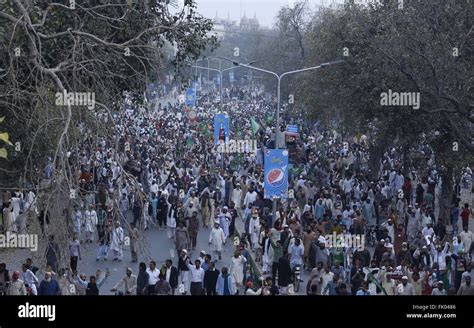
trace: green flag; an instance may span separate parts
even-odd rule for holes
[[[249,252],[248,259],[248,263],[252,277],[256,286],[261,286],[261,282],[260,279],[261,275],[260,271],[255,262],[252,255]]]
[[[367,276],[367,280],[373,282],[384,294],[386,296],[388,295],[386,291],[379,281],[374,277],[372,273],[368,273]]]
[[[255,135],[260,128],[260,125],[256,122],[254,118],[251,118],[251,125],[252,131],[252,135],[255,136]]]
[[[271,125],[273,122],[273,117],[272,115],[267,113],[265,116],[265,122],[267,125]]]
[[[206,136],[208,135],[209,131],[208,126],[205,122],[201,122],[200,125],[200,127],[201,133],[205,135]]]
[[[194,142],[192,137],[188,137],[186,141],[188,147],[190,147],[194,145]]]

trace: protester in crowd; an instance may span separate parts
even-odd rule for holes
[[[123,289],[123,294],[128,295],[132,295],[136,293],[137,285],[137,276],[133,274],[133,272],[131,268],[127,268],[125,276],[118,282],[117,282],[111,290],[113,292],[118,292],[123,285],[124,291]]]
[[[143,295],[147,295],[148,291],[149,279],[149,275],[147,271],[146,265],[144,262],[140,262],[139,265],[139,272],[137,278],[137,285],[136,290],[137,296]]]
[[[170,287],[170,289],[171,295],[175,295],[175,291],[178,286],[178,269],[172,265],[172,261],[171,259],[167,259],[164,266],[161,267],[160,273],[168,283]]]
[[[234,295],[236,294],[236,290],[234,289],[234,285],[235,285],[231,275],[229,274],[228,269],[227,267],[223,267],[220,274],[219,274],[216,285],[216,294],[219,295],[227,296]]]
[[[217,295],[216,288],[218,279],[220,274],[219,270],[215,268],[215,263],[210,261],[209,266],[209,267],[205,272],[203,285],[207,296],[213,296]]]
[[[61,291],[58,283],[57,280],[53,279],[52,280],[52,276],[51,272],[46,272],[44,278],[44,279],[40,284],[38,290],[38,295],[45,296],[61,295]]]
[[[7,288],[7,295],[15,296],[19,295],[22,296],[27,295],[27,293],[24,281],[20,279],[20,272],[18,271],[14,271],[16,272],[13,272],[11,281]]]

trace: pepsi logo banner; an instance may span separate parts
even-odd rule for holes
[[[267,199],[280,198],[284,199],[288,198],[288,150],[284,149],[266,149],[264,157],[264,197]]]

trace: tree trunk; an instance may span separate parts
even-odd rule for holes
[[[442,183],[440,197],[438,202],[439,204],[439,211],[438,218],[444,225],[448,224],[450,215],[450,206],[452,197],[453,189],[453,166],[448,165],[446,170],[442,172],[441,176],[442,178]]]
[[[376,181],[379,177],[380,162],[382,158],[384,153],[388,146],[388,140],[384,140],[387,138],[383,138],[374,141],[376,143],[371,143],[369,149],[368,169],[371,171],[369,175],[372,180]]]
[[[409,151],[409,145],[405,144],[403,147],[403,174],[406,178],[409,174],[410,170]]]

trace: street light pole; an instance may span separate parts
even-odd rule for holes
[[[195,65],[190,67],[197,69],[206,69],[209,71],[214,71],[219,73],[220,77],[220,101],[219,99],[220,105],[220,112],[223,113],[222,102],[222,88],[223,76],[223,72],[235,69],[239,67],[232,67],[224,69],[221,68],[221,60],[219,63],[219,69],[215,69],[207,67],[199,66]],[[224,171],[224,153],[221,154],[222,158],[222,171]],[[253,63],[254,62],[250,62],[249,65]]]
[[[221,113],[223,112],[222,107],[222,90],[223,74],[224,72],[238,68],[239,67],[232,67],[224,69],[221,68],[221,61],[219,67],[219,69],[210,68],[202,66],[193,65],[190,67],[198,69],[204,69],[210,71],[214,71],[218,73],[219,73],[220,79],[220,87],[219,91],[220,99],[220,105]],[[247,64],[239,64],[243,67],[244,66],[254,68],[254,67],[250,65],[258,61],[252,61],[254,62],[250,62]],[[221,58],[216,58],[219,59]]]
[[[209,87],[210,75],[210,60],[213,59],[218,59],[220,64],[222,59],[217,57],[203,57],[205,58],[198,59],[195,61],[195,65],[197,65],[198,62],[202,60],[207,60],[207,68],[204,68],[208,70],[207,81]],[[196,71],[197,73],[197,68]],[[209,88],[208,89],[209,91]]]
[[[223,72],[234,69],[237,67],[233,67],[225,69],[219,69],[209,68],[201,66],[198,66],[194,65],[193,68],[200,69],[205,69],[209,71],[213,71],[219,73],[220,81],[219,85],[219,89],[220,101],[219,100],[220,107],[220,111],[223,112],[222,107],[222,84]]]
[[[220,93],[219,91],[220,97],[220,101],[221,113],[223,112],[222,107],[222,91],[223,75],[222,67],[222,62],[220,59],[219,63],[220,79]]]
[[[319,65],[302,69],[290,71],[285,72],[280,75],[272,71],[267,70],[259,68],[245,64],[239,63],[229,59],[223,58],[224,59],[231,61],[237,66],[240,66],[270,74],[276,77],[278,82],[277,91],[277,99],[276,128],[275,126],[276,133],[278,136],[280,125],[280,120],[281,98],[281,79],[286,76],[292,74],[301,73],[326,67],[332,65],[344,62],[343,60],[339,60],[323,63]],[[277,149],[279,148],[276,143],[275,148]]]

